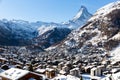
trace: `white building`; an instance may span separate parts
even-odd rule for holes
[[[0,78],[1,76],[2,80],[26,80],[35,79],[36,80],[37,79],[42,80],[42,76],[32,72],[25,70],[14,68],[10,68],[12,69],[9,69],[1,73],[0,74]]]

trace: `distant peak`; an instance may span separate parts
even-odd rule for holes
[[[77,14],[76,15],[75,17],[74,15],[73,21],[77,21],[76,20],[88,17],[92,16],[88,11],[86,7],[82,5]]]
[[[88,12],[87,8],[86,7],[82,5],[79,10],[78,13],[82,13],[86,11]]]
[[[80,7],[83,9],[88,9],[83,5]]]

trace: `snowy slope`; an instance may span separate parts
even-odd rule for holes
[[[0,36],[1,40],[0,38],[0,44],[3,45],[19,45],[21,42],[21,45],[26,44],[28,44],[30,39],[34,38],[35,34],[36,35],[34,27],[33,29],[30,24],[29,23],[29,22],[21,20],[11,20],[9,21],[5,19],[1,20],[0,21]]]
[[[119,48],[120,40],[120,15],[119,17],[120,11],[120,1],[116,1],[116,2],[111,3],[99,9],[89,20],[85,25],[80,28],[77,29],[72,31],[68,36],[68,37],[61,42],[61,43],[54,47],[48,49],[48,50],[53,49],[50,51],[56,52],[56,50],[58,54],[61,53],[75,54],[79,53],[86,54],[111,54],[115,55],[112,57],[116,58],[118,54],[119,56],[119,52],[120,46]]]
[[[65,25],[60,24],[56,23],[45,23],[47,24],[42,24],[41,26],[37,28],[38,34],[38,36],[43,34],[51,30],[54,30],[56,28],[67,28],[67,26]]]
[[[78,12],[74,17],[73,20],[74,22],[78,20],[85,20],[89,19],[92,15],[90,14],[85,6],[81,6],[80,10]]]
[[[58,39],[58,41],[63,39],[65,36],[69,34],[71,30],[65,25],[51,22],[52,23],[42,22],[35,22],[29,23],[28,21],[18,20],[11,20],[9,21],[5,19],[1,20],[0,21],[0,44],[5,45],[11,45],[13,44],[18,45],[20,44],[29,42],[31,45],[32,41],[34,44],[34,40],[32,39],[37,38],[35,39],[41,38],[45,40],[45,42],[48,37],[50,39],[51,34],[52,35],[54,36],[55,35],[51,33],[53,32],[60,31],[56,33],[60,39]],[[52,38],[50,41],[49,39],[50,43],[54,42],[58,42],[56,41],[52,41]],[[65,33],[61,35],[62,34],[59,32]],[[46,39],[44,38],[45,36],[46,38]],[[55,37],[51,37],[53,38]]]
[[[111,54],[112,57],[113,55],[112,60],[115,61],[119,61],[120,59],[120,44],[119,46],[115,48],[110,52]]]
[[[93,17],[88,20],[91,21],[98,19],[104,19],[102,18],[106,19],[108,18],[104,16],[106,15],[113,11],[113,10],[120,9],[120,1],[115,1],[117,2],[113,2],[107,5],[106,5],[103,7],[97,10],[97,11],[93,16]]]
[[[39,34],[39,35],[44,34],[44,33],[57,27],[58,28],[66,28],[75,29],[82,26],[83,25],[87,22],[87,20],[93,15],[90,14],[85,6],[81,6],[80,10],[78,12],[73,18],[74,19],[70,20],[67,22],[61,24],[55,23],[46,23],[42,25],[39,25],[41,26],[37,29]]]
[[[25,35],[28,35],[24,38],[32,38],[35,36],[31,34],[34,33],[35,29],[29,24],[29,22],[21,20],[12,20],[8,21],[3,19],[3,20],[0,21],[1,22],[0,26],[4,28],[7,28],[10,32],[11,30],[12,34],[16,35],[16,37],[21,37]],[[3,24],[5,25],[2,25]],[[23,34],[23,32],[24,32],[24,33]]]
[[[69,28],[72,29],[77,29],[77,28],[82,26],[87,22],[90,17],[91,19],[92,14],[90,14],[85,6],[81,6],[80,10],[78,12],[73,18],[72,20],[68,20],[70,21],[63,24],[68,25]]]

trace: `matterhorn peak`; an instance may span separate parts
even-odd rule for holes
[[[88,11],[86,7],[82,5],[77,14],[77,15],[74,16],[73,21],[86,19],[86,18],[90,17],[89,18],[92,16]]]
[[[69,22],[62,23],[69,26],[68,27],[68,28],[73,29],[78,29],[76,28],[83,26],[91,17],[93,15],[89,13],[86,7],[82,5],[78,12],[73,18],[74,19],[69,20]]]
[[[81,11],[81,9],[87,10],[87,8],[83,5],[82,5],[79,11]]]

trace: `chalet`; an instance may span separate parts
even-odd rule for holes
[[[11,64],[14,65],[21,65],[22,66],[24,64],[20,62],[16,60],[16,61],[11,60]]]
[[[6,50],[4,48],[0,48],[0,53],[2,53]]]
[[[56,75],[55,70],[50,68],[46,68],[46,77],[49,78],[54,78]]]
[[[1,69],[6,70],[10,69],[9,68],[8,64],[5,64],[1,66]]]
[[[91,70],[91,76],[101,76],[102,74],[102,66],[97,66],[99,67],[93,67]]]
[[[8,60],[4,58],[0,58],[0,63],[4,63],[8,61]]]
[[[84,67],[85,71],[85,73],[90,73],[91,69],[95,66],[92,65],[91,65]]]
[[[15,65],[15,69],[16,68],[22,69],[22,66],[20,65]]]
[[[29,79],[38,80],[42,80],[43,77],[40,75],[29,71],[16,68],[12,68],[10,69],[5,71],[1,73],[0,74],[0,78],[1,76],[2,80],[31,80]]]
[[[52,66],[52,67],[56,72],[57,70],[57,66]]]
[[[69,72],[69,67],[68,66],[64,66],[62,69],[63,71],[68,72]]]
[[[97,68],[95,67],[91,69],[91,76],[96,76],[97,74]]]
[[[79,68],[75,68],[71,70],[70,69],[70,74],[73,76],[79,77],[80,76],[80,72]]]
[[[59,73],[61,75],[67,75],[67,72],[66,72],[62,70],[60,70]]]
[[[40,65],[36,66],[37,70],[38,68],[42,69],[43,67],[43,65],[39,64]]]
[[[120,64],[120,61],[114,61],[110,64],[113,66],[116,66]]]
[[[62,70],[63,65],[64,67],[64,62],[62,62],[58,64],[58,69],[61,70]]]

